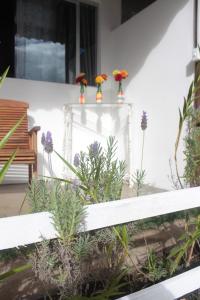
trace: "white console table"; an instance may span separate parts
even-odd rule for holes
[[[128,124],[127,139],[127,148],[128,156],[126,159],[127,166],[127,170],[126,179],[130,182],[131,175],[133,174],[133,168],[132,157],[133,153],[132,149],[133,145],[132,140],[133,135],[132,134],[133,107],[133,103],[125,103],[121,104],[115,103],[90,104],[71,104],[73,103],[64,105],[64,130],[63,151],[63,155],[65,159],[71,163],[73,162],[72,153],[72,147],[73,139],[72,134],[74,118],[74,110],[79,110],[82,112],[87,109],[101,109],[102,111],[106,109],[118,109],[120,110],[125,108],[123,107],[127,107],[127,120]],[[63,169],[63,176],[67,177],[71,175],[70,171],[64,166]]]

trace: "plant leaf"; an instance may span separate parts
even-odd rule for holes
[[[4,165],[2,169],[0,171],[0,184],[1,184],[3,180],[5,175],[14,159],[16,155],[17,151],[18,150],[14,151],[12,155],[9,159]]]
[[[3,138],[0,142],[0,149],[3,148],[9,139],[20,125],[24,119],[26,115],[25,113],[21,118],[11,129]]]
[[[8,67],[4,72],[2,76],[0,78],[0,87],[1,87],[6,77],[10,67]]]
[[[54,151],[58,156],[67,166],[82,182],[83,180],[83,178],[79,172],[67,161],[58,153],[54,150]]]
[[[2,274],[0,274],[0,281],[2,281],[6,279],[15,274],[20,273],[31,268],[33,266],[30,264],[26,264],[19,267],[15,268],[14,268],[9,271]]]

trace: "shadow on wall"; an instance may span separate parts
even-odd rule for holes
[[[190,0],[158,0],[140,13],[130,19],[115,30],[114,29],[112,38],[115,43],[113,43],[115,48],[113,52],[117,58],[115,61],[120,62],[120,66],[114,66],[118,68],[120,67],[127,68],[131,72],[130,76],[126,79],[125,85],[128,85],[133,78],[140,70],[144,64],[148,56],[155,47],[159,44],[171,23],[172,21],[179,12]],[[169,44],[169,51],[173,48],[171,44]],[[133,37],[137,37],[136,41]]]

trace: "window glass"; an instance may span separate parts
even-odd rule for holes
[[[94,80],[97,70],[97,7],[82,3],[80,5],[80,69],[81,71],[86,73],[90,85],[94,85]]]
[[[75,78],[76,68],[76,5],[72,3],[58,0],[17,0],[16,20],[17,30],[15,37],[15,73],[17,78],[21,78],[57,82],[62,82],[73,83]]]
[[[94,78],[97,72],[97,7],[91,4],[86,3],[82,0],[10,0],[5,3],[4,9],[0,10],[0,75],[10,65],[8,77],[12,77],[52,82],[69,83],[74,84],[76,75],[81,71],[87,73],[88,80],[90,85],[94,85]]]

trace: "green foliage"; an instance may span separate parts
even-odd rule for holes
[[[146,174],[145,170],[136,170],[136,171],[132,178],[135,190],[136,190],[136,195],[139,196],[141,192],[142,188],[143,187]]]
[[[73,189],[71,185],[57,181],[47,182],[43,180],[33,180],[30,185],[27,191],[26,197],[30,204],[32,212],[36,212],[47,211],[51,212],[54,223],[55,228],[57,231],[60,239],[65,243],[69,243],[74,236],[77,232],[84,220],[85,216],[85,209],[80,199],[77,195],[77,191]]]
[[[88,297],[84,296],[77,296],[65,298],[65,300],[90,300],[88,299],[95,300],[110,300],[117,296],[120,296],[124,294],[124,292],[122,292],[122,288],[123,288],[128,284],[121,282],[126,273],[126,269],[119,274],[119,275],[117,274],[107,283],[103,290],[96,292],[92,295]]]
[[[36,212],[48,211],[50,212],[52,211],[55,199],[53,195],[52,191],[54,184],[51,182],[40,180],[34,179],[36,180],[32,180],[26,192],[26,197],[24,197],[28,200],[30,208],[31,208],[31,212],[35,213]]]
[[[168,274],[168,272],[166,266],[166,262],[156,254],[155,250],[152,249],[147,246],[147,260],[143,268],[143,269],[148,276],[152,282],[156,282],[163,278],[165,278]]]
[[[77,196],[75,191],[73,191],[69,185],[61,186],[60,182],[57,182],[52,188],[51,195],[53,206],[52,212],[55,229],[56,229],[58,233],[60,238],[64,244],[69,244],[74,238],[80,228],[83,224],[86,213],[85,212],[85,208],[80,200]]]
[[[200,246],[199,242],[200,238],[200,216],[199,216],[194,223],[189,224],[192,225],[193,229],[189,229],[189,226],[186,226],[184,234],[179,238],[179,244],[172,249],[169,256],[170,260],[171,258],[173,259],[171,267],[171,274],[173,274],[179,266],[182,263],[188,266],[190,265],[195,245],[197,245],[199,250],[200,250]]]
[[[199,125],[200,115],[200,111],[194,108],[191,112],[190,116],[188,119],[188,133],[186,137],[185,138],[185,152],[184,150],[185,159],[186,163],[184,171],[184,176],[185,182],[191,186],[199,186],[200,184],[200,129]]]
[[[89,255],[90,251],[93,247],[94,240],[92,238],[90,234],[79,234],[79,236],[77,238],[76,242],[72,247],[73,251],[79,260],[81,260],[83,258],[87,258]]]
[[[0,75],[0,87],[1,87],[8,73],[10,67],[8,67],[4,72],[2,75],[1,77]]]
[[[65,160],[57,153],[57,154],[78,179],[80,181],[79,186],[81,192],[79,195],[83,201],[87,201],[87,203],[95,203],[108,201],[120,199],[122,190],[123,180],[125,173],[125,162],[119,160],[115,158],[116,154],[117,147],[117,143],[114,137],[109,137],[107,143],[107,147],[104,151],[100,144],[96,142],[88,147],[87,153],[81,151],[78,155],[78,161],[75,167]],[[69,183],[70,181],[73,185],[73,181],[67,180]]]
[[[191,85],[190,85],[187,97],[188,98],[184,98],[184,102],[183,104],[182,111],[179,107],[179,122],[178,131],[175,144],[174,157],[175,165],[176,169],[176,173],[179,184],[182,189],[183,187],[183,186],[180,175],[179,174],[178,167],[177,156],[180,140],[183,129],[184,124],[187,119],[190,118],[193,108],[194,102],[196,98],[195,97],[196,92],[199,90],[199,82],[200,78],[199,76],[196,80],[192,81]]]
[[[47,210],[51,212],[54,224],[58,234],[58,239],[50,241],[44,241],[40,244],[36,246],[36,251],[32,256],[32,263],[35,274],[42,282],[44,286],[52,285],[59,290],[60,298],[78,295],[87,297],[88,293],[83,286],[94,285],[89,293],[91,297],[96,297],[93,299],[109,299],[114,295],[120,295],[119,289],[123,286],[116,281],[123,262],[119,253],[122,249],[121,242],[111,228],[103,229],[95,232],[87,233],[78,233],[80,227],[84,225],[85,209],[81,200],[78,195],[78,190],[69,184],[58,181],[45,182],[43,181],[33,181],[27,194],[28,199],[32,205],[32,211],[38,211]],[[117,228],[117,232],[128,245],[128,238],[125,226]],[[101,264],[94,268],[93,264],[87,264],[97,259],[102,260]],[[97,282],[101,285],[102,289],[95,288]]]
[[[16,268],[12,268],[12,269],[2,274],[0,274],[0,282],[5,280],[16,274],[23,272],[29,269],[31,269],[32,265],[30,264],[25,264],[21,266]]]

